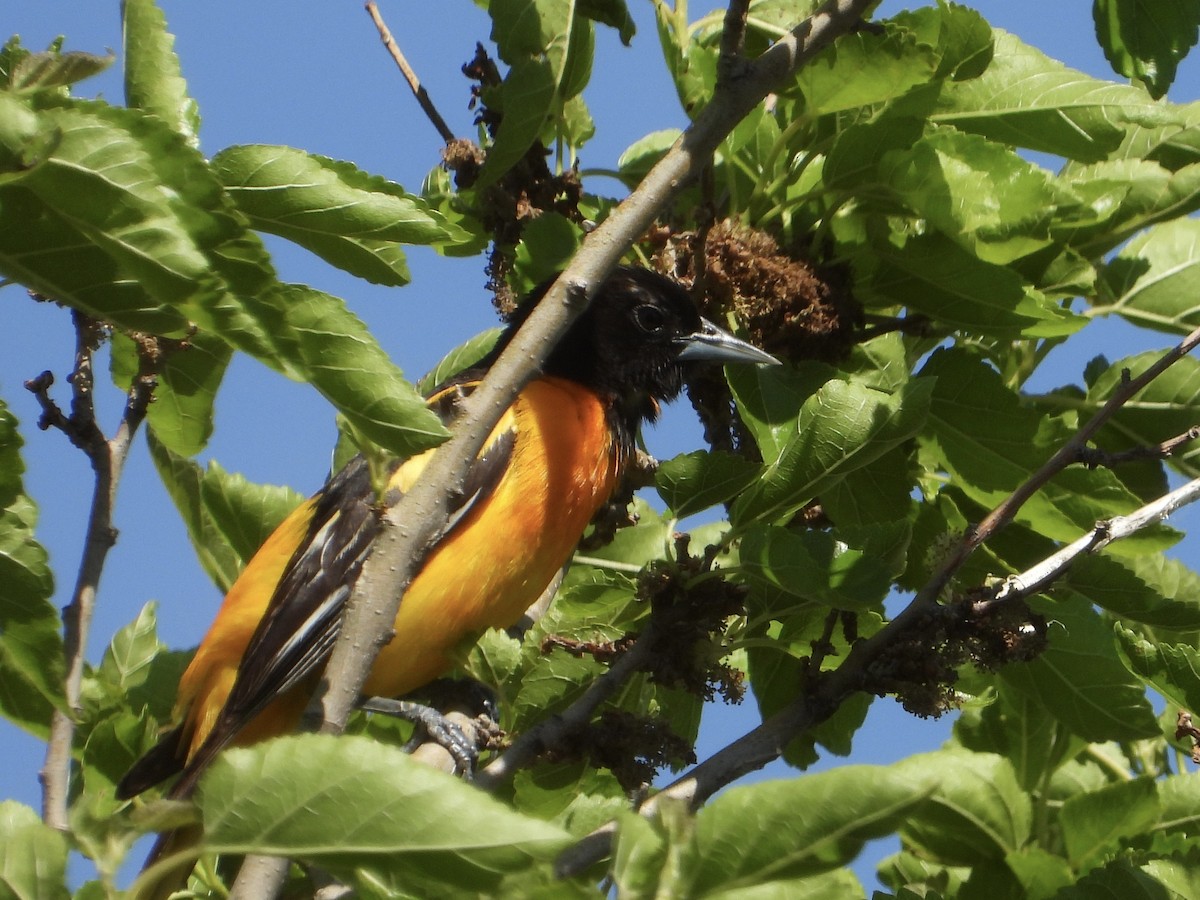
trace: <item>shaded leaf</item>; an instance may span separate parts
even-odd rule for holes
[[[12,800],[2,800],[0,804],[0,893],[15,900],[64,900],[71,895],[66,886],[67,842],[65,834],[42,823],[34,810]]]
[[[1059,823],[1062,829],[1068,859],[1075,868],[1086,868],[1116,848],[1121,839],[1137,835],[1159,818],[1159,799],[1153,778],[1143,777],[1110,785],[1097,791],[1076,795],[1066,800],[1059,813]]]
[[[1155,99],[1162,97],[1174,81],[1178,64],[1197,41],[1197,29],[1200,24],[1200,6],[1181,0],[1095,0],[1093,7],[1097,38],[1114,70],[1125,77],[1142,82]]]
[[[1009,685],[1041,703],[1063,726],[1088,741],[1131,740],[1159,735],[1159,727],[1142,685],[1121,661],[1110,628],[1085,600],[1074,595],[1063,602],[1051,603],[1039,598],[1029,604],[1052,622],[1048,632],[1049,647],[1033,662],[1008,664],[1000,672],[1000,677]]]
[[[945,85],[934,121],[983,135],[999,143],[1050,153],[1081,161],[1100,161],[1118,147],[1131,125],[1153,127],[1171,121],[1174,113],[1153,102],[1143,90],[1091,78],[1058,62],[1009,33],[996,32],[993,63],[977,78]]]
[[[469,236],[422,200],[381,177],[369,175],[351,164],[312,154],[294,148],[272,145],[242,145],[224,149],[212,159],[213,170],[254,227],[275,234],[299,244],[333,265],[372,282],[396,286],[408,283],[409,275],[399,244],[452,245],[470,240]]]
[[[558,828],[515,812],[457,779],[417,763],[400,750],[365,738],[301,735],[225,752],[203,780],[197,796],[205,826],[205,847],[212,851],[238,853],[265,852],[313,862],[351,884],[379,882],[403,885],[405,892],[444,893],[462,890],[483,891],[496,886],[501,875],[550,858],[567,843],[568,835]]]
[[[45,735],[53,708],[66,703],[62,695],[65,672],[59,614],[49,600],[53,592],[53,578],[45,549],[33,538],[37,509],[24,492],[21,475],[25,468],[19,451],[22,444],[15,419],[0,401],[0,711],[12,721],[35,734]]]
[[[759,466],[741,457],[719,451],[694,451],[661,463],[655,474],[655,483],[660,496],[677,518],[683,518],[718,504],[729,501],[757,478]]]
[[[195,145],[200,125],[198,105],[189,95],[174,48],[174,36],[167,31],[165,16],[153,0],[124,0],[121,7],[123,16],[124,80],[126,102],[128,106],[142,109],[156,115]]]

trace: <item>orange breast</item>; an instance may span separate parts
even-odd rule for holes
[[[565,379],[542,378],[528,384],[511,410],[517,435],[510,465],[488,501],[478,504],[432,554],[404,596],[395,625],[395,638],[382,650],[363,689],[368,695],[395,696],[416,689],[444,672],[450,664],[449,653],[464,640],[488,628],[514,625],[567,561],[592,516],[614,489],[618,468],[602,404],[594,394]]]
[[[405,594],[395,624],[395,637],[380,652],[363,690],[368,695],[395,696],[412,691],[444,673],[450,665],[452,651],[465,640],[490,627],[506,627],[516,623],[569,558],[589,520],[614,489],[621,462],[616,456],[602,403],[592,392],[564,379],[542,378],[529,383],[496,428],[517,431],[510,463],[490,497],[475,505],[431,554]],[[241,658],[294,549],[303,540],[313,504],[311,500],[294,511],[259,550],[228,593],[214,623],[181,681],[177,707],[190,720],[192,753],[207,736],[231,690]],[[248,743],[294,729],[308,699],[299,688],[271,703],[234,741]],[[409,460],[395,473],[391,484],[402,488],[420,474],[428,457]]]

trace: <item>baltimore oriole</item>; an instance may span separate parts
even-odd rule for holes
[[[451,667],[451,652],[470,634],[515,624],[567,561],[593,515],[609,499],[632,452],[636,429],[682,389],[685,365],[692,361],[774,363],[775,359],[700,318],[688,294],[673,281],[644,269],[618,268],[548,356],[539,376],[528,382],[500,420],[477,459],[452,522],[429,553],[404,596],[390,642],[380,651],[363,690],[367,696],[397,697],[422,687]],[[373,486],[361,456],[333,476],[323,489],[291,513],[255,554],[228,593],[212,625],[180,681],[175,713],[180,724],[134,765],[117,787],[118,797],[129,798],[180,772],[170,796],[188,796],[202,771],[225,746],[254,742],[295,729],[337,635],[343,608],[379,528]],[[515,320],[483,363],[435,391],[428,403],[448,415],[520,325]],[[419,476],[427,457],[422,454],[394,467],[387,488],[403,491]]]

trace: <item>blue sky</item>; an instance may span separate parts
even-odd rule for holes
[[[187,3],[162,0],[186,78],[202,113],[201,150],[210,155],[231,144],[283,143],[354,163],[415,190],[438,158],[441,141],[419,110],[381,45],[360,3],[230,2]],[[59,433],[36,431],[37,405],[20,383],[47,368],[60,375],[59,400],[74,341],[67,312],[29,301],[19,287],[0,288],[0,395],[23,423],[27,489],[40,507],[39,537],[48,548],[59,577],[56,604],[66,603],[78,559],[92,477],[85,460]],[[97,661],[109,637],[149,600],[160,601],[162,640],[175,647],[193,646],[221,599],[196,562],[185,533],[139,441],[124,476],[115,514],[121,535],[104,572],[89,658]],[[351,278],[284,242],[268,238],[282,279],[303,282],[346,299],[410,377],[416,378],[459,341],[495,323],[485,294],[481,260],[446,260],[417,247],[410,255],[413,283],[402,289],[384,289]],[[313,392],[240,357],[230,369],[218,400],[216,433],[204,456],[255,481],[287,484],[306,494],[320,485],[328,470],[335,434],[331,408]],[[686,124],[659,55],[650,2],[628,0],[640,28],[631,48],[623,48],[611,30],[598,29],[596,70],[585,96],[597,125],[597,137],[581,154],[584,167],[613,167],[622,149],[649,131]],[[489,31],[487,16],[468,0],[423,5],[382,0],[381,8],[397,39],[455,133],[473,135],[467,82],[458,69]],[[1090,3],[987,0],[973,4],[993,23],[1091,75],[1113,77],[1091,33]],[[6,4],[0,39],[17,32],[27,47],[39,49],[63,33],[68,49],[121,52],[119,2],[40,0]],[[949,723],[912,720],[889,701],[877,701],[856,748],[856,761],[885,762],[941,743]],[[1056,357],[1039,388],[1077,380],[1084,361],[1099,352],[1114,358],[1171,343],[1169,337],[1105,322],[1087,349]],[[0,795],[38,806],[42,744],[0,721],[5,764],[0,771]],[[663,458],[700,444],[685,402],[646,438],[652,452]],[[750,703],[739,710],[716,710],[703,736],[702,755],[754,724]],[[78,93],[122,103],[120,60],[108,73],[79,85]],[[1200,67],[1189,59],[1169,96],[1180,103],[1200,98]],[[114,428],[122,399],[116,390],[98,392],[102,427]],[[1186,509],[1172,524],[1200,530],[1200,513]],[[1192,537],[1178,551],[1183,557],[1200,558],[1200,540]],[[615,181],[593,184],[597,193],[620,193]],[[919,4],[883,3],[881,15]],[[694,16],[714,4],[692,4]]]

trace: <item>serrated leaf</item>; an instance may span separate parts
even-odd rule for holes
[[[503,329],[495,328],[482,332],[451,350],[436,366],[418,380],[416,388],[424,396],[430,396],[437,387],[451,377],[469,368],[483,359],[492,350],[501,334]]]
[[[9,71],[9,86],[13,91],[29,93],[61,87],[75,83],[97,74],[110,66],[115,58],[111,53],[103,56],[77,51],[66,52],[47,51],[26,54]]]
[[[952,83],[944,86],[934,121],[988,137],[996,142],[1054,154],[1081,161],[1099,161],[1117,148],[1131,126],[1155,127],[1171,121],[1175,114],[1156,103],[1141,89],[1100,81],[1067,67],[1007,33],[996,31],[993,62],[978,78]]]
[[[905,93],[914,86],[933,80],[940,61],[933,47],[918,40],[908,29],[889,29],[884,35],[862,30],[844,35],[800,69],[795,84],[805,101],[805,110],[808,115],[822,115],[886,102]]]
[[[876,766],[847,766],[837,770],[784,781],[773,781],[726,790],[696,814],[694,837],[697,861],[685,874],[692,887],[684,896],[730,896],[735,891],[751,891],[781,880],[817,874],[842,866],[854,858],[867,840],[893,832],[933,791],[937,779],[904,777],[894,769]]]
[[[269,298],[274,311],[284,317],[277,344],[281,356],[294,361],[306,379],[362,434],[391,453],[403,458],[436,445],[450,435],[433,411],[428,409],[422,396],[404,378],[400,369],[393,363],[363,322],[338,298],[301,285],[284,285]]]
[[[71,895],[66,886],[67,842],[65,834],[42,823],[33,810],[13,800],[2,800],[0,804],[0,893],[15,900],[65,900]]]
[[[899,304],[952,327],[996,337],[1064,337],[1084,327],[1087,320],[1070,312],[1026,283],[1012,269],[984,261],[939,233],[919,236],[894,236],[873,243],[865,259],[858,261],[865,277],[861,284],[863,301],[889,307]]]
[[[1007,684],[1041,703],[1063,726],[1088,741],[1131,740],[1159,735],[1159,727],[1141,684],[1119,658],[1111,629],[1084,599],[1074,596],[1054,604],[1038,597],[1030,605],[1052,622],[1048,632],[1049,647],[1033,662],[1008,664],[1000,672],[1000,676]]]
[[[913,756],[891,767],[898,776],[938,786],[929,800],[909,817],[900,830],[904,840],[928,858],[949,865],[977,865],[988,860],[998,860],[1023,847],[1030,834],[1032,815],[1031,798],[1020,788],[1009,761],[997,755],[947,750]]]
[[[65,674],[59,613],[49,601],[53,591],[53,578],[45,549],[33,538],[37,509],[24,492],[21,475],[25,468],[20,453],[21,441],[15,419],[0,400],[0,713],[34,734],[44,734],[54,707],[65,704],[62,693]]]
[[[125,61],[124,82],[126,102],[128,106],[142,109],[157,116],[187,138],[190,143],[196,144],[200,123],[199,109],[195,101],[189,96],[174,47],[174,36],[167,31],[165,16],[153,0],[124,0],[122,7],[123,41]]]
[[[794,512],[847,473],[865,465],[912,437],[925,420],[934,383],[920,379],[908,382],[899,390],[890,394],[852,382],[830,380],[805,401],[777,459],[768,463],[759,481],[742,493],[732,509],[731,520],[744,524],[752,519],[777,521]]]
[[[165,359],[158,373],[158,382],[154,390],[154,401],[147,409],[147,421],[159,439],[174,452],[184,456],[196,455],[205,447],[212,433],[215,397],[232,356],[232,348],[223,340],[209,333],[195,333],[178,349],[162,348]],[[127,391],[138,370],[138,352],[133,340],[118,331],[111,336],[111,370],[114,384]]]
[[[757,525],[746,532],[740,546],[739,557],[742,568],[807,601],[814,601],[835,609],[859,609],[872,607],[882,601],[890,585],[890,572],[877,558],[846,546],[827,533],[814,531],[797,532],[782,528]]]
[[[1116,783],[1096,791],[1079,794],[1067,799],[1058,814],[1069,861],[1076,868],[1086,868],[1115,847],[1121,839],[1138,834],[1159,818],[1159,800],[1153,778],[1144,777]]]
[[[1160,628],[1182,631],[1200,630],[1200,576],[1180,561],[1155,554],[1121,559],[1100,555],[1085,555],[1075,560],[1065,576],[1065,582],[1093,603],[1125,619]]]
[[[1186,334],[1200,324],[1200,310],[1195,301],[1200,285],[1200,222],[1190,218],[1181,218],[1154,227],[1140,234],[1123,247],[1101,270],[1100,293],[1109,309],[1139,325],[1173,333]]]
[[[147,439],[152,459],[187,528],[189,537],[202,566],[222,592],[228,591],[250,556],[302,498],[288,488],[254,485],[235,475],[230,476],[213,463],[205,473],[193,462],[174,453],[148,432]]]
[[[1185,644],[1173,644],[1146,640],[1118,624],[1116,631],[1123,657],[1131,670],[1146,683],[1167,699],[1168,703],[1181,709],[1192,710],[1200,709],[1200,652]]]
[[[683,518],[729,500],[754,481],[758,474],[759,466],[743,458],[719,451],[694,451],[661,463],[655,474],[655,484],[660,496],[677,518]]]
[[[939,129],[915,142],[907,149],[888,154],[880,166],[880,177],[915,212],[955,242],[985,262],[1004,265],[1050,245],[1049,225],[1060,199],[1048,172],[1020,158],[1013,150],[982,138],[949,129]]]
[[[271,145],[244,145],[227,148],[214,156],[212,167],[241,211],[247,215],[255,228],[280,236],[299,244],[333,265],[374,283],[399,286],[408,283],[409,275],[399,244],[451,245],[466,242],[471,237],[451,223],[419,197],[409,194],[393,182],[366,173],[351,164],[312,154],[294,148]]]
[[[517,813],[457,779],[429,769],[398,749],[361,737],[304,735],[225,752],[204,779],[196,797],[203,814],[206,850],[236,853],[267,852],[313,862],[352,885],[375,879],[404,884],[405,891],[440,894],[495,888],[501,875],[550,858],[570,840],[566,831]]]
[[[920,437],[924,447],[952,474],[954,484],[981,505],[992,508],[1046,461],[1054,448],[1037,445],[1043,417],[1035,410],[1023,405],[1016,393],[1007,388],[992,368],[962,349],[935,352],[920,374],[937,379],[927,428]],[[1052,539],[1072,541],[1103,519],[1135,510],[1141,501],[1126,489],[1111,471],[1075,468],[1063,471],[1031,497],[1017,513],[1017,519]],[[1165,547],[1171,541],[1169,531],[1146,531],[1132,537],[1133,544],[1113,544],[1112,552],[1127,554]]]
[[[1181,0],[1094,0],[1093,9],[1097,38],[1114,70],[1125,77],[1142,82],[1155,99],[1162,97],[1174,81],[1178,64],[1197,41],[1197,30],[1200,23],[1200,6]]]

